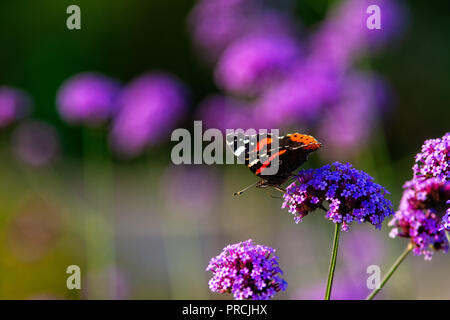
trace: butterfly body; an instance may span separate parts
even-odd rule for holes
[[[321,143],[317,141],[314,137],[308,135],[297,133],[288,134],[280,137],[276,137],[270,134],[247,136],[239,134],[232,134],[227,136],[227,144],[232,149],[235,156],[242,160],[253,173],[262,179],[255,186],[260,188],[269,187],[278,187],[290,178],[293,172],[307,161],[309,154],[321,147]],[[276,171],[270,169],[276,163],[279,169]]]

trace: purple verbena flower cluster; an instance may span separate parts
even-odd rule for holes
[[[444,225],[441,219],[442,214],[445,210],[445,205],[450,203],[446,201],[441,200],[450,198],[450,184],[444,182],[435,177],[421,181],[414,179],[407,182],[404,186],[405,190],[402,197],[399,208],[390,224],[393,228],[390,234],[391,237],[403,237],[411,239],[411,244],[414,246],[413,251],[415,255],[424,255],[426,260],[430,260],[434,251],[442,250],[448,253],[449,245],[445,234]],[[447,219],[447,228],[448,226],[448,217]]]
[[[296,223],[301,222],[304,217],[311,212],[319,208],[327,210],[326,218],[341,225],[341,230],[348,231],[350,224],[354,221],[359,223],[368,222],[380,229],[385,218],[393,214],[391,202],[384,196],[390,193],[383,187],[373,182],[374,179],[365,172],[354,169],[351,164],[343,164],[336,162],[318,169],[301,170],[296,176],[297,182],[292,183],[287,189],[284,198],[283,208],[289,207],[289,212],[293,214]],[[330,208],[326,209],[324,206],[324,203],[328,203]]]
[[[434,251],[441,251],[448,252],[449,244],[445,232],[450,230],[450,133],[446,133],[442,138],[426,140],[422,147],[421,152],[416,155],[416,162],[413,167],[413,179],[405,183],[403,196],[398,210],[390,224],[393,228],[390,235],[394,238],[399,237],[409,238],[413,248],[413,252],[417,255],[424,255],[426,260],[430,260]]]
[[[278,257],[274,255],[275,250],[272,248],[256,244],[250,239],[246,241],[228,246],[223,249],[222,253],[211,259],[206,270],[213,272],[213,276],[208,283],[211,291],[219,293],[231,293],[236,300],[248,299],[251,300],[266,300],[272,298],[278,291],[284,291],[287,287],[287,282],[281,278],[282,272],[279,266]]]
[[[422,146],[421,152],[417,154],[415,158],[416,162],[413,167],[414,177],[420,179],[425,179],[431,177],[436,177],[442,180],[450,181],[450,132],[445,134],[442,138],[432,139],[426,140]]]

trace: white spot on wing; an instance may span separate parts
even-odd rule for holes
[[[244,151],[245,153],[245,146],[240,146],[240,147],[236,149],[235,154],[236,156],[240,156]]]

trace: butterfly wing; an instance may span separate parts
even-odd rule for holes
[[[237,132],[227,136],[227,144],[238,159],[238,163],[246,164],[254,174],[264,180],[258,185],[262,187],[269,186],[278,186],[284,182],[290,177],[291,173],[307,161],[309,154],[319,148],[321,144],[312,136],[295,133],[280,137],[276,137],[271,134],[251,135],[247,135]],[[278,163],[278,171],[269,170],[276,160]],[[273,143],[276,138],[278,143]]]

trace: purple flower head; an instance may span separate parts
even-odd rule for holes
[[[282,272],[279,266],[278,257],[274,255],[275,250],[269,247],[254,244],[251,239],[246,241],[228,246],[223,249],[222,253],[211,259],[206,270],[213,272],[213,276],[209,282],[209,287],[213,292],[222,293],[231,293],[237,301],[245,299],[254,300],[267,300],[271,298],[279,291],[284,291],[287,287],[286,281],[281,278]]]
[[[286,35],[260,34],[255,35],[244,36],[230,45],[221,56],[216,69],[216,82],[224,89],[233,93],[251,96],[255,95],[289,71],[294,61],[299,58],[300,49],[298,43],[291,37]]]
[[[138,78],[129,84],[122,92],[119,98],[120,110],[114,120],[110,137],[111,143],[115,151],[124,156],[129,157],[135,157],[147,147],[156,143],[173,129],[178,121],[182,119],[187,109],[187,90],[183,84],[176,78],[168,74],[158,73],[148,73]]]
[[[421,152],[416,155],[415,160],[416,161],[413,167],[414,177],[418,179],[424,179],[432,177],[436,177],[445,181],[450,181],[450,133],[446,133],[442,138],[432,139],[426,140],[422,147]]]
[[[448,227],[448,214],[450,209],[446,208],[450,203],[450,183],[441,180],[435,177],[424,180],[413,179],[404,185],[404,192],[400,204],[399,209],[395,214],[394,218],[389,225],[394,227],[391,231],[390,236],[394,238],[399,237],[409,238],[413,248],[414,255],[424,255],[425,259],[430,260],[434,251],[442,250],[447,253],[449,244],[445,234],[444,228]]]
[[[74,76],[65,81],[59,90],[57,96],[57,105],[62,118],[66,121],[73,124],[81,124],[96,125],[105,122],[114,115],[117,110],[117,97],[121,87],[118,81],[97,73],[81,73]]]
[[[12,138],[13,151],[19,160],[33,167],[42,167],[54,162],[59,155],[60,149],[60,141],[57,131],[51,126],[45,123],[36,121],[30,121],[22,124],[14,130]]]
[[[5,127],[9,125],[15,121],[21,118],[31,111],[32,104],[32,100],[26,93],[19,89],[7,86],[0,86],[0,128]]]
[[[373,182],[373,178],[366,173],[353,168],[351,164],[343,164],[336,162],[331,165],[327,165],[318,169],[301,170],[297,176],[297,182],[292,183],[287,189],[284,198],[283,208],[289,207],[289,212],[293,214],[296,223],[301,222],[304,216],[319,208],[323,208],[323,202],[329,203],[329,208],[327,209],[326,218],[336,223],[340,223],[342,230],[347,231],[350,224],[354,221],[359,223],[368,222],[380,229],[385,218],[393,214],[391,202],[384,197],[389,193],[385,188]]]

